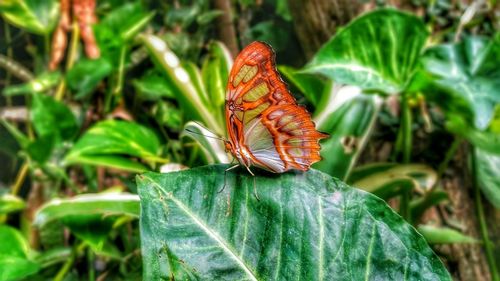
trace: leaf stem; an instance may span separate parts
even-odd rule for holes
[[[438,184],[444,173],[447,169],[451,160],[452,160],[455,155],[457,150],[462,142],[462,138],[456,136],[454,140],[449,148],[446,153],[445,156],[444,160],[439,164],[437,172],[437,179],[438,179],[434,185],[433,185],[429,191],[430,192],[434,190]]]
[[[11,190],[11,194],[13,195],[17,195],[22,185],[23,184],[28,173],[29,167],[28,161],[27,161],[25,162],[24,162],[17,175],[13,186]]]
[[[70,70],[73,66],[76,59],[80,34],[80,30],[77,22],[75,20],[72,25],[72,34],[71,38],[70,47],[68,54],[66,66],[66,71]],[[58,86],[55,96],[55,100],[60,101],[62,100],[66,91],[66,80],[62,78]]]
[[[54,281],[62,281],[70,269],[79,253],[83,251],[86,247],[86,243],[82,241],[79,245],[74,247],[71,256],[66,261],[53,280]]]
[[[409,106],[407,93],[403,92],[401,95],[401,105],[402,109],[401,116],[401,123],[397,142],[399,145],[399,151],[402,152],[402,162],[406,164],[410,163],[411,159],[412,143],[412,115],[410,106]],[[411,190],[405,189],[402,194],[400,204],[400,213],[402,217],[409,221],[411,218],[410,202],[411,196]]]
[[[480,226],[480,230],[482,235],[484,248],[485,249],[487,261],[490,268],[491,280],[496,281],[500,281],[499,271],[496,266],[495,259],[491,245],[493,245],[489,238],[488,234],[488,230],[484,214],[484,210],[483,208],[480,189],[477,180],[477,172],[476,151],[476,147],[471,147],[471,168],[472,172],[473,180],[472,184],[474,189],[477,212],[479,222]]]

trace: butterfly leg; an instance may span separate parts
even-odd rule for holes
[[[227,172],[239,166],[239,164],[237,164],[235,165],[230,167],[226,169],[225,168],[224,175],[224,183],[223,187],[217,192],[219,193],[223,191],[225,189],[227,181]]]
[[[253,174],[253,191],[254,195],[258,202],[259,200],[260,202],[260,199],[257,192],[256,185],[256,178]]]

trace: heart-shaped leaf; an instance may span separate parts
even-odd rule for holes
[[[331,78],[336,82],[359,86],[361,88],[381,91],[390,94],[398,93],[405,89],[415,70],[415,67],[427,37],[427,32],[424,24],[418,17],[396,10],[384,9],[368,13],[360,17],[341,30],[322,47],[308,65],[305,71],[323,74]]]
[[[71,164],[79,163],[108,166],[118,168],[124,168],[128,170],[137,171],[143,170],[144,166],[120,156],[121,155],[127,155],[141,158],[145,160],[158,160],[157,156],[159,149],[159,140],[153,131],[137,123],[123,121],[107,120],[98,123],[91,128],[80,138],[67,155],[65,159],[66,163]]]
[[[148,173],[137,177],[141,204],[141,234],[144,274],[143,278],[147,280],[176,279],[182,280],[360,280],[452,280],[441,262],[414,228],[408,224],[380,199],[370,194],[353,188],[318,171],[290,173],[252,177],[244,170],[228,172],[224,177],[225,165],[215,165],[164,174]]]
[[[478,129],[483,130],[487,128],[494,115],[495,106],[500,102],[500,71],[498,67],[500,63],[500,36],[493,40],[488,40],[478,37],[467,37],[461,43],[440,45],[427,49],[421,60],[422,65],[426,73],[419,78],[426,81],[414,81],[421,84],[422,92],[431,100],[435,102],[449,113],[461,115],[466,121],[472,119],[473,126]]]

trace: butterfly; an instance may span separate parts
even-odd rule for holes
[[[227,133],[229,138],[225,142],[225,147],[240,163],[228,169],[242,165],[253,175],[249,167],[254,166],[276,173],[282,173],[292,169],[307,171],[314,162],[321,161],[319,140],[329,136],[317,131],[310,115],[304,107],[298,105],[276,68],[274,51],[269,45],[263,42],[256,41],[245,47],[236,58],[229,75],[226,94],[225,112]]]

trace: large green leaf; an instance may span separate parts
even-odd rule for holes
[[[324,74],[339,83],[354,85],[367,89],[376,90],[391,94],[400,92],[404,90],[415,69],[416,64],[427,37],[427,32],[424,24],[418,17],[395,10],[383,9],[366,14],[360,17],[341,30],[322,47],[308,65],[305,71]]]
[[[495,207],[500,209],[500,156],[489,153],[477,147],[474,154],[476,166],[476,173],[477,181],[485,196]]]
[[[147,280],[175,279],[184,280],[360,280],[452,280],[441,262],[418,233],[381,200],[370,194],[350,187],[318,171],[251,176],[243,169],[228,172],[224,177],[225,165],[216,165],[165,174],[147,173],[137,178],[141,204],[141,234],[144,274],[143,278]],[[228,185],[220,192],[226,179]],[[255,186],[258,199],[253,192]]]
[[[29,247],[27,242],[20,232],[14,228],[4,225],[0,225],[0,248],[0,280],[17,280],[36,273],[39,269],[38,264],[30,260],[28,256],[29,254]]]
[[[153,131],[139,124],[131,122],[111,120],[99,122],[88,130],[77,142],[66,156],[65,161],[69,164],[80,163],[109,166],[114,167],[126,166],[135,167],[129,162],[119,155],[126,155],[138,157],[147,160],[156,160],[159,149],[159,140]],[[136,170],[141,170],[142,165],[135,165]]]
[[[496,39],[488,40],[478,37],[467,37],[461,43],[439,45],[428,49],[420,61],[426,73],[419,78],[427,80],[423,85],[419,85],[424,94],[431,100],[435,102],[449,113],[457,114],[468,120],[472,119],[474,126],[478,129],[483,130],[487,128],[493,118],[495,106],[500,102],[500,70],[498,66],[500,62],[500,35]],[[423,81],[416,81],[417,84]]]
[[[345,87],[336,87],[332,88],[331,99],[324,102],[326,106],[316,112],[314,120],[319,130],[330,134],[329,138],[321,142],[322,150],[321,149],[322,160],[314,165],[315,168],[334,176],[345,180],[348,176],[358,157],[362,151],[372,129],[381,104],[380,97],[373,95],[365,95],[356,87],[349,86]]]
[[[58,17],[59,7],[59,1],[53,0],[2,0],[0,3],[0,13],[6,20],[19,27],[31,32],[43,35],[48,35],[53,28]]]

